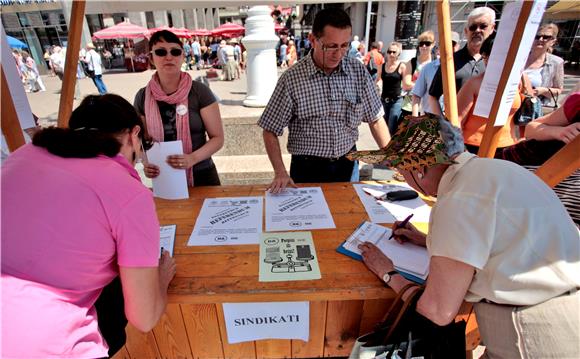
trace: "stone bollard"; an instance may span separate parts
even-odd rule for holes
[[[247,81],[247,96],[243,102],[244,106],[251,107],[265,107],[267,104],[274,90],[277,80],[277,69],[275,48],[280,39],[275,35],[273,20],[270,15],[270,10],[268,6],[253,6],[248,12],[248,17],[245,24],[246,30],[246,36],[241,40],[248,52],[246,73]]]

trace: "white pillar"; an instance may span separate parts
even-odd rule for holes
[[[248,12],[248,17],[245,24],[246,35],[241,41],[248,51],[247,70],[247,96],[243,102],[244,106],[251,107],[265,107],[267,104],[274,90],[277,80],[277,70],[275,48],[279,40],[274,31],[274,22],[270,15],[270,10],[268,6],[253,6]]]

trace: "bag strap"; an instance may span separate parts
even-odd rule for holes
[[[397,295],[387,312],[381,321],[376,327],[376,331],[386,328],[391,325],[398,315],[405,303],[405,301],[403,298],[405,293],[412,288],[421,287],[417,284],[413,283],[408,283],[410,284],[405,285]]]
[[[416,286],[416,288],[409,296],[404,302],[404,304],[393,323],[389,328],[389,329],[383,340],[383,345],[389,342],[390,337],[397,328],[400,322],[404,316],[409,310],[414,308],[417,301],[420,296],[423,292],[424,288],[423,286]]]
[[[533,92],[533,90],[530,82],[529,79],[525,73],[522,73],[521,79],[522,87],[523,87],[524,95],[528,96],[532,96]]]
[[[547,87],[548,90],[551,96],[554,101],[553,109],[554,108],[558,108],[558,100],[559,94],[554,95],[553,91],[549,88],[551,87]]]

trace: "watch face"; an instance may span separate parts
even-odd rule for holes
[[[383,275],[382,279],[384,282],[384,283],[388,284],[391,278],[390,274],[387,273]]]

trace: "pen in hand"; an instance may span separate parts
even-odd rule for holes
[[[412,213],[404,219],[401,223],[395,226],[395,228],[393,228],[391,235],[388,239],[391,240],[394,236],[395,231],[400,228],[405,228],[408,223],[413,216],[413,213]]]

